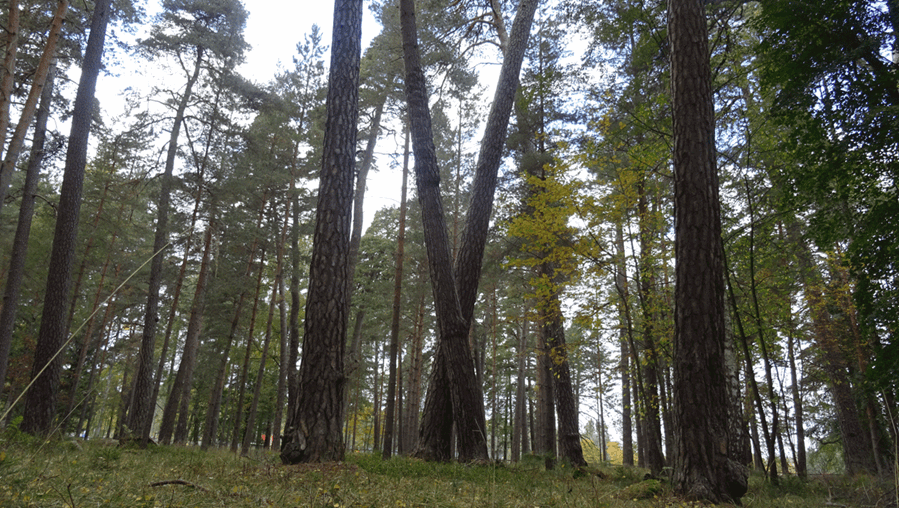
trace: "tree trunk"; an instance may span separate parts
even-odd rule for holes
[[[350,242],[350,247],[348,277],[348,294],[352,301],[354,280],[363,226],[364,212],[363,208],[367,182],[367,176],[372,164],[375,148],[380,130],[381,120],[387,97],[385,94],[379,101],[376,107],[361,164],[356,179],[356,190],[354,194],[353,213],[353,224]],[[345,363],[345,376],[348,380],[352,379],[360,363],[360,336],[354,333]],[[344,399],[344,414],[346,414],[349,403],[349,391],[345,390]],[[357,314],[357,326],[361,327],[363,310]]]
[[[292,172],[291,185],[292,207],[291,242],[291,262],[290,292],[291,302],[289,322],[289,347],[287,379],[288,399],[285,430],[296,409],[299,386],[297,367],[300,345],[299,329],[300,291],[299,285],[300,271],[299,219],[300,215],[299,199],[294,184],[295,179]]]
[[[281,259],[283,248],[283,243],[279,242],[277,249],[276,260],[276,282],[273,286],[269,306],[265,336],[253,391],[253,395],[248,415],[247,424],[244,434],[241,449],[241,456],[248,456],[251,442],[256,433],[256,419],[261,390],[272,332],[274,316],[282,265]]]
[[[412,339],[411,350],[409,387],[406,416],[407,422],[405,435],[407,439],[406,451],[411,451],[416,448],[418,434],[422,387],[423,343],[425,334],[426,292],[422,291],[416,316],[415,327]]]
[[[622,225],[619,221],[616,225],[615,239],[616,243],[616,288],[619,295],[619,321],[620,363],[622,394],[622,434],[623,466],[634,466],[634,452],[632,436],[632,419],[631,388],[628,336],[631,328],[628,295],[627,270]]]
[[[281,458],[286,463],[331,461],[343,459],[345,449],[343,444],[344,356],[349,308],[349,261],[354,165],[356,141],[362,6],[361,0],[336,0],[334,11],[334,24],[323,156],[306,313],[297,409],[282,447]]]
[[[455,276],[439,283],[436,278],[440,270],[431,270],[439,321],[461,320],[461,323],[439,323],[441,347],[437,350],[433,369],[452,367],[454,372],[431,374],[421,431],[418,456],[436,459],[444,455],[450,444],[431,441],[448,437],[450,433],[437,430],[441,427],[440,418],[452,413],[457,424],[460,447],[460,460],[487,459],[483,399],[469,372],[472,366],[465,342],[474,307],[498,170],[504,147],[508,122],[518,84],[518,78],[531,24],[539,0],[523,0],[518,8],[508,48],[505,53],[494,101],[488,118],[477,164],[473,192],[460,252],[455,261]],[[435,257],[440,249],[441,260],[451,260],[446,228],[441,215],[436,163],[434,153],[424,76],[419,65],[413,4],[401,1],[401,30],[403,34],[404,61],[407,67],[407,95],[410,108],[420,201],[423,205],[423,221],[427,222],[425,209],[436,223],[426,227],[426,233],[440,224],[441,232],[428,238],[429,261],[433,268],[444,269]],[[429,197],[423,195],[423,189],[433,193],[432,210],[425,207]],[[451,389],[431,386],[436,382],[453,382]],[[420,165],[430,165],[429,174],[419,173]],[[442,237],[446,247],[429,245]],[[455,358],[449,361],[441,356],[452,351]],[[464,361],[466,365],[456,365],[456,361]],[[442,296],[448,301],[438,302]],[[420,157],[428,157],[427,162]]]
[[[439,184],[440,178],[435,153],[425,78],[419,59],[413,1],[401,0],[401,25],[406,76],[407,98],[415,159],[415,171],[438,324],[439,336],[420,434],[420,443],[416,455],[427,460],[448,460],[450,451],[449,440],[449,421],[456,423],[461,462],[488,459],[483,399],[475,379],[474,364],[467,340],[469,327],[463,316],[451,267],[450,245],[442,207]]]
[[[286,384],[288,380],[289,364],[289,356],[288,323],[285,296],[284,271],[282,266],[277,275],[277,282],[279,290],[279,299],[278,303],[279,309],[280,340],[279,345],[279,371],[272,436],[271,448],[280,449],[281,430],[286,396]],[[285,233],[290,222],[291,208],[291,199],[288,199],[285,216]],[[283,251],[279,256],[279,260],[283,260]],[[283,233],[282,244],[287,240]]]
[[[536,363],[536,389],[537,407],[536,429],[537,436],[535,440],[534,453],[543,456],[545,461],[545,469],[552,469],[555,463],[556,451],[556,424],[554,414],[554,402],[551,363],[551,349],[550,340],[547,336],[548,328],[538,325],[537,344],[538,355]]]
[[[548,307],[542,314],[542,325],[547,342],[549,364],[559,428],[560,456],[567,459],[573,467],[582,467],[587,465],[583,455],[580,439],[580,431],[578,423],[578,401],[574,394],[568,358],[568,352],[565,340],[565,333],[558,292],[553,292],[550,303],[541,304]],[[551,263],[542,263],[543,276],[552,277],[556,270]]]
[[[658,377],[659,361],[655,333],[656,322],[659,318],[654,293],[655,277],[651,251],[651,238],[652,232],[650,212],[647,205],[646,184],[646,174],[642,174],[637,186],[638,200],[639,233],[640,251],[638,276],[639,282],[639,298],[642,316],[642,335],[644,352],[643,385],[642,395],[643,421],[645,425],[646,465],[651,475],[658,476],[665,465],[665,459],[662,452],[662,438],[660,420],[660,406],[661,404]]]
[[[43,160],[47,121],[49,116],[56,68],[55,63],[49,71],[45,86],[42,92],[40,105],[37,114],[31,152],[25,178],[16,231],[14,236],[9,268],[7,272],[2,307],[0,311],[0,387],[4,386],[22,281],[24,276],[27,253],[40,170]]]
[[[788,346],[788,356],[791,380],[791,392],[794,409],[794,418],[797,447],[797,457],[795,461],[795,466],[798,477],[806,479],[807,473],[805,435],[805,431],[803,419],[803,409],[800,394],[799,381],[796,366],[793,334],[789,333],[787,338]]]
[[[200,74],[203,52],[198,46],[193,74],[189,78],[177,109],[170,134],[165,168],[160,184],[156,225],[153,248],[153,259],[151,263],[148,287],[148,296],[145,312],[143,332],[131,406],[128,411],[126,424],[133,437],[139,438],[144,446],[148,442],[150,429],[149,425],[155,403],[151,398],[153,389],[152,367],[158,317],[159,294],[163,273],[163,260],[162,252],[168,245],[168,218],[174,166],[178,147],[178,138],[192,89]]]
[[[397,245],[395,260],[394,289],[393,295],[389,350],[389,372],[388,391],[385,418],[386,422],[393,422],[395,406],[394,404],[397,373],[397,359],[399,335],[404,255],[407,189],[407,185],[409,158],[410,134],[408,128],[405,139],[399,223]],[[393,433],[393,424],[385,425],[384,445],[382,452],[383,461],[388,459],[392,456]],[[381,108],[379,108],[375,118],[380,118]]]
[[[827,308],[826,298],[823,294],[821,276],[813,261],[809,248],[801,238],[796,224],[791,224],[788,229],[791,240],[799,246],[798,263],[803,283],[803,292],[809,308],[812,324],[814,341],[819,351],[822,367],[827,376],[828,384],[834,400],[840,428],[845,468],[848,475],[853,475],[864,472],[875,473],[877,469],[871,450],[871,441],[863,429],[855,397],[851,388],[848,364],[848,360],[838,337],[835,336],[836,326]]]
[[[262,285],[263,274],[265,270],[265,247],[261,251],[255,293],[247,335],[247,343],[242,364],[241,373],[238,383],[238,395],[236,401],[235,417],[230,448],[232,452],[237,452],[238,448],[238,443],[242,436],[241,431],[243,423],[243,414],[244,400],[249,372],[250,362],[253,348],[255,323]]]
[[[728,414],[730,406],[724,355],[725,327],[723,266],[718,187],[715,160],[714,118],[706,23],[702,2],[698,0],[669,0],[668,17],[668,36],[670,52],[674,133],[673,161],[675,180],[675,243],[676,265],[673,404],[674,416],[674,470],[672,482],[675,492],[686,497],[719,503],[739,500],[747,490],[747,478],[745,469],[729,456],[729,440],[740,436],[729,436]]]
[[[519,461],[526,448],[522,445],[528,442],[526,427],[527,409],[526,404],[526,362],[529,351],[527,344],[527,335],[528,319],[523,311],[522,320],[522,327],[518,330],[517,357],[517,374],[515,404],[515,413],[513,427],[511,461],[515,463]]]
[[[6,25],[6,42],[2,72],[0,79],[0,156],[2,156],[2,149],[5,144],[10,121],[10,109],[15,78],[15,67],[20,25],[20,12],[18,0],[9,0],[9,12]],[[48,83],[52,74],[48,73]],[[41,102],[45,101],[41,92]],[[0,376],[0,383],[4,382],[2,376]],[[45,87],[52,89],[52,84]]]
[[[101,66],[107,24],[110,16],[110,0],[99,0],[94,7],[89,38],[74,106],[63,179],[57,211],[57,220],[50,260],[40,331],[35,349],[32,377],[33,383],[26,396],[24,417],[21,426],[22,431],[37,435],[46,435],[51,431],[55,412],[62,359],[59,355],[66,344],[67,330],[65,326],[75,245],[77,234],[87,150],[92,116],[92,108],[97,79]]]
[[[759,416],[769,456],[769,465],[774,464],[774,438],[769,428],[758,384],[753,371],[753,358],[749,349],[749,342],[743,326],[743,321],[739,312],[737,301],[734,292],[734,288],[731,282],[728,269],[725,269],[725,279],[733,314],[733,321],[736,326],[745,360],[744,367],[745,379],[751,388],[753,401]],[[777,471],[771,467],[766,468],[762,463],[761,450],[757,450],[754,457],[754,468],[761,470],[766,470],[769,480],[774,484],[778,483]],[[754,444],[758,446],[758,433]],[[755,432],[755,422],[751,421]]]
[[[43,52],[34,75],[31,88],[22,109],[18,123],[0,164],[0,209],[2,209],[15,167],[28,130],[31,124],[51,66],[56,58],[56,48],[68,5],[68,0],[58,0]],[[82,72],[85,72],[87,64],[82,64]],[[96,83],[96,75],[91,79]],[[70,138],[69,146],[73,145]],[[88,69],[89,74],[94,71]],[[101,47],[104,41],[100,40]],[[103,47],[98,50],[102,53]]]
[[[204,241],[204,249],[192,304],[180,368],[184,365],[185,371],[184,382],[181,388],[182,392],[178,412],[179,416],[174,435],[174,442],[181,444],[186,443],[188,438],[187,417],[192,394],[194,372],[196,365],[205,311],[206,290],[211,276],[210,269],[210,256],[216,225],[216,218],[214,214],[209,221]]]
[[[153,394],[150,400],[157,401],[162,380],[162,374],[164,367],[177,313],[193,242],[194,230],[202,201],[203,187],[203,178],[205,163],[199,167],[198,182],[193,209],[191,216],[189,229],[181,265],[174,290],[159,360],[153,382]],[[165,444],[169,443],[174,425],[174,411],[182,391],[171,390],[164,411],[159,436],[160,443]],[[207,154],[209,150],[209,141],[207,147]]]
[[[206,417],[201,445],[201,449],[205,451],[217,439],[218,425],[224,387],[228,377],[230,353],[237,331],[247,293],[246,285],[242,285],[243,288],[234,307],[234,311],[228,334],[217,372],[216,380],[211,391],[207,405]],[[258,238],[253,238],[244,273],[243,280],[248,280],[252,273],[253,263],[258,245]],[[256,230],[260,230],[263,221],[265,206],[262,205],[257,218]],[[263,194],[263,203],[267,202],[267,194]]]
[[[190,393],[191,387],[189,371],[191,376],[194,368],[199,340],[200,326],[202,322],[202,302],[201,287],[205,289],[209,251],[212,238],[212,230],[208,226],[200,272],[189,319],[189,326],[178,371],[169,393],[162,417],[158,440],[160,444],[170,444],[175,427],[176,416],[180,410],[186,411],[187,405],[182,403],[182,398]],[[192,235],[189,235],[178,279],[175,287],[172,304],[154,384],[154,394],[158,395],[167,348],[170,340],[188,261]],[[194,207],[191,230],[196,220],[196,215],[199,209],[199,195]],[[175,441],[180,442],[176,434]],[[197,306],[200,298],[200,307]]]

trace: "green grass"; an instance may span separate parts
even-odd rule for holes
[[[594,474],[575,474],[571,467],[561,465],[551,472],[541,469],[542,461],[524,461],[519,465],[469,466],[455,463],[438,464],[398,457],[385,462],[375,455],[350,454],[342,464],[283,466],[274,452],[259,451],[244,459],[223,450],[204,452],[194,448],[152,446],[145,450],[118,446],[113,443],[50,440],[44,442],[18,434],[0,435],[0,507],[80,507],[103,506],[144,507],[256,507],[260,506],[341,508],[346,507],[661,507],[680,507],[693,505],[673,497],[666,482],[643,480],[644,471],[619,467],[601,468],[603,479]],[[891,485],[869,478],[833,478],[804,482],[786,477],[780,487],[773,487],[755,475],[743,504],[748,507],[820,507],[832,502],[834,506],[897,506]]]

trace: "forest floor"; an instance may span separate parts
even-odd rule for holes
[[[78,441],[69,439],[42,441],[8,431],[0,435],[0,507],[34,507],[57,506],[73,508],[95,506],[148,507],[257,507],[261,506],[341,508],[348,507],[622,507],[683,507],[700,505],[677,499],[664,481],[644,480],[645,471],[635,468],[609,467],[591,468],[587,474],[561,464],[551,471],[544,470],[540,458],[532,457],[516,465],[468,466],[454,463],[437,464],[399,457],[386,461],[370,454],[350,454],[344,463],[289,466],[281,465],[277,453],[258,450],[243,458],[226,450],[202,451],[196,448],[176,446],[122,447],[110,442]],[[894,481],[863,477],[827,476],[801,481],[794,477],[784,477],[777,488],[765,482],[761,476],[751,476],[749,493],[742,499],[745,507],[788,507],[792,508],[833,507],[897,507]]]

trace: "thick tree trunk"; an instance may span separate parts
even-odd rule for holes
[[[706,21],[702,2],[698,0],[669,0],[668,17],[668,36],[670,51],[674,132],[673,162],[675,179],[675,243],[676,265],[673,405],[674,413],[674,471],[672,481],[675,492],[687,497],[720,503],[739,500],[747,490],[746,470],[729,456],[729,441],[740,437],[729,435],[728,417],[729,407],[724,351],[725,330],[723,258],[715,152],[714,120]]]
[[[110,0],[99,0],[95,5],[92,17],[90,33],[74,107],[59,204],[57,210],[57,220],[50,260],[41,325],[35,350],[32,377],[33,383],[26,396],[24,417],[20,429],[31,434],[44,435],[51,431],[55,413],[62,358],[58,355],[64,347],[68,331],[65,326],[75,245],[77,234],[87,150],[92,116],[92,108],[97,79],[101,66],[107,25],[110,15]]]
[[[358,96],[362,7],[362,0],[336,0],[334,11],[334,24],[323,156],[306,313],[297,407],[282,447],[281,458],[286,463],[331,461],[343,459],[345,449],[343,442],[343,395],[345,387],[344,356],[349,308],[349,261],[354,165],[358,111]]]
[[[474,189],[460,251],[455,260],[455,278],[438,283],[435,269],[431,274],[436,298],[448,298],[438,308],[448,304],[443,320],[460,320],[462,323],[439,323],[442,347],[438,348],[433,368],[453,367],[456,372],[431,374],[420,434],[419,455],[423,457],[441,456],[450,444],[431,442],[451,435],[441,431],[434,432],[442,426],[437,416],[453,413],[458,427],[461,460],[486,459],[487,455],[484,427],[483,399],[469,372],[472,366],[465,342],[474,307],[498,170],[504,147],[508,122],[518,84],[518,78],[531,24],[539,0],[523,0],[519,5],[501,71],[495,98],[488,119],[476,168]],[[438,182],[424,80],[419,63],[412,2],[401,2],[401,28],[404,40],[404,57],[407,67],[407,92],[411,113],[417,175],[419,175],[420,157],[427,156],[434,173],[426,177],[417,176],[421,203],[425,204],[428,197],[423,198],[422,191],[426,189],[434,194],[439,207]],[[431,266],[443,269],[433,256],[438,253],[428,250]],[[450,389],[431,386],[435,382],[451,382],[455,385]],[[438,207],[429,212],[442,224],[443,220]],[[449,360],[441,356],[452,351],[445,344],[453,347],[455,359]],[[413,113],[413,104],[417,101],[421,112]],[[442,252],[442,259],[450,260],[449,245],[446,255]],[[448,243],[446,228],[443,224],[444,243]],[[467,361],[465,366],[455,365],[456,361]],[[475,415],[465,415],[469,411],[475,411]],[[457,374],[465,379],[457,381]],[[458,312],[459,316],[449,315]]]
[[[476,383],[473,358],[467,342],[469,327],[463,316],[451,267],[450,245],[442,207],[439,184],[440,178],[435,153],[425,78],[419,59],[414,7],[412,0],[401,0],[401,25],[406,76],[406,85],[415,163],[416,179],[438,324],[439,336],[420,434],[420,445],[416,455],[429,460],[448,460],[450,448],[449,442],[431,442],[435,438],[442,439],[450,436],[446,431],[450,414],[457,427],[459,461],[487,460],[485,416],[480,388]]]

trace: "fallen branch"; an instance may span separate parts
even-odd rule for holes
[[[151,483],[149,487],[155,487],[167,485],[182,485],[194,488],[200,491],[205,492],[209,492],[209,490],[201,486],[180,479],[178,480],[168,480]]]

